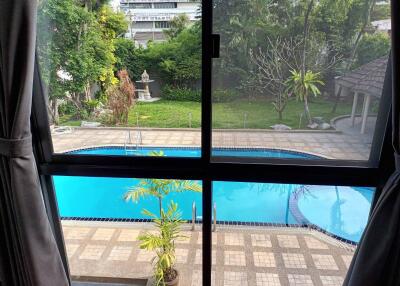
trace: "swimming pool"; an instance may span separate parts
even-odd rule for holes
[[[98,155],[127,156],[151,156],[151,152],[158,152],[162,151],[165,156],[170,157],[184,157],[195,158],[201,156],[201,149],[193,147],[153,147],[125,148],[121,146],[114,146],[112,147],[100,147],[83,149],[69,152],[66,153],[73,154]],[[322,159],[319,156],[293,151],[275,149],[259,148],[213,148],[212,152],[213,156],[224,156],[245,157],[268,158],[300,159]]]
[[[213,201],[216,205],[218,221],[229,221],[247,223],[293,224],[302,223],[298,213],[293,214],[291,203],[295,194],[298,209],[305,220],[337,236],[351,241],[358,242],[365,227],[374,191],[368,188],[332,187],[324,187],[314,186],[308,188],[310,191],[297,195],[302,186],[291,184],[269,184],[238,182],[213,182]],[[148,218],[141,214],[143,207],[153,212],[157,212],[158,204],[156,199],[151,197],[141,199],[139,203],[125,202],[122,198],[129,188],[138,184],[140,180],[127,178],[79,177],[55,176],[54,180],[60,213],[62,217],[84,218],[131,219],[141,219]],[[192,203],[196,203],[198,217],[202,216],[200,193],[187,192],[178,194],[174,193],[167,195],[165,203],[172,200],[178,203],[184,219],[191,219]],[[191,148],[141,148],[141,152],[159,151],[163,150],[166,156],[185,156],[201,151]],[[279,150],[253,150],[259,152],[273,156],[288,156],[282,158],[310,158],[310,155]],[[99,148],[75,151],[80,154],[114,154],[125,154],[125,150],[121,148]],[[233,150],[223,149],[224,154],[235,152],[251,153],[252,150]],[[338,191],[340,196],[337,198]]]

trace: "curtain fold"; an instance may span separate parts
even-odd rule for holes
[[[395,171],[387,182],[371,214],[369,221],[355,253],[345,280],[343,286],[400,286],[400,131],[400,100],[399,95],[400,87],[398,69],[400,65],[400,57],[397,55],[400,48],[400,43],[398,43],[400,19],[392,17],[392,51],[394,51],[391,56],[392,74],[392,142],[396,167]],[[393,15],[399,15],[400,6],[399,1],[391,1]]]
[[[37,1],[27,0],[0,0],[0,158],[0,240],[1,244],[0,249],[0,278],[4,285],[55,286],[65,286],[69,284],[55,240],[46,213],[34,156],[32,150],[30,122],[35,49],[36,27],[36,11]]]

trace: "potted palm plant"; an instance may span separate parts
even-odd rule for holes
[[[148,232],[139,236],[139,240],[141,241],[140,248],[155,252],[155,256],[152,261],[154,268],[154,277],[148,285],[161,286],[179,286],[179,272],[174,268],[176,259],[175,252],[175,240],[183,237],[180,233],[180,227],[183,222],[181,219],[181,215],[178,211],[178,205],[172,201],[171,201],[166,210],[161,209],[160,217],[147,210],[143,210],[143,214],[144,214],[152,218],[158,231],[156,234]]]

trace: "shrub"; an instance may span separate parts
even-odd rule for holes
[[[390,46],[390,37],[386,33],[379,32],[369,35],[365,35],[360,42],[357,54],[357,66],[360,66],[381,57],[389,54]]]
[[[133,83],[130,79],[127,70],[122,70],[118,72],[119,82],[117,85],[110,86],[106,91],[108,99],[108,105],[112,112],[112,118],[114,124],[127,124],[129,112],[130,108],[134,105],[135,101],[135,87]]]
[[[162,90],[162,96],[164,99],[178,101],[188,101],[201,102],[201,92],[200,90],[192,89],[184,87],[176,87],[169,85],[165,85]]]
[[[87,113],[90,118],[92,114],[99,105],[100,102],[99,101],[94,99],[95,100],[90,100],[84,101],[83,100],[82,105],[84,109]]]
[[[230,102],[235,100],[239,98],[240,94],[239,92],[235,90],[217,89],[213,91],[212,96],[212,101],[217,103],[226,102]]]
[[[69,102],[64,102],[58,106],[58,111],[61,116],[64,115],[73,115],[77,113],[77,109],[73,103]]]

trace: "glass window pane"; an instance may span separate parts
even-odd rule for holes
[[[178,270],[180,285],[194,285],[202,274],[201,245],[202,192],[201,182],[158,179],[134,179],[94,177],[77,177],[55,176],[53,177],[71,274],[73,279],[97,282],[126,283],[137,285],[146,285],[147,280],[154,275],[152,260],[156,255],[156,251],[139,247],[152,239],[163,239],[164,245],[168,246],[174,242],[176,260],[174,264],[174,269]],[[169,223],[177,224],[177,219],[183,220],[178,224],[177,232],[173,235],[179,235],[176,239],[170,240],[166,239],[168,233],[174,230]],[[159,228],[149,220],[161,217],[164,231],[162,236]],[[160,216],[160,206],[165,211],[165,215]],[[192,217],[197,223],[193,230]],[[145,210],[154,213],[154,217],[148,213],[144,213]],[[193,206],[197,207],[197,212],[193,212]]]
[[[213,285],[342,285],[345,276],[358,242],[365,228],[375,190],[371,188],[340,186],[316,186],[238,182],[213,182],[213,198],[216,222],[212,245],[213,277]]]
[[[103,1],[94,5],[91,1],[59,0],[43,0],[38,5],[38,26],[37,47],[42,78],[48,97],[47,109],[49,117],[54,149],[57,154],[72,151],[106,155],[148,155],[155,150],[173,148],[173,155],[186,156],[200,155],[201,129],[201,22],[200,1],[185,1],[184,6],[170,14],[154,8],[154,2],[168,6],[176,6],[176,2],[142,1]],[[189,153],[179,147],[189,148]]]
[[[375,131],[382,131],[383,125],[375,128],[378,116],[387,116],[389,110],[383,110],[379,115],[380,105],[383,101],[382,92],[390,46],[391,29],[390,24],[390,1],[376,3],[372,1],[296,1],[231,1],[213,0],[213,32],[221,36],[220,58],[213,60],[213,144],[215,156],[284,157],[291,156],[287,151],[301,152],[300,156],[308,158],[310,154],[322,159],[367,160],[370,156],[372,139]]]

